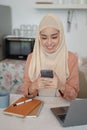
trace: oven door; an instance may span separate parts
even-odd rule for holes
[[[32,53],[34,45],[35,39],[33,38],[23,38],[25,39],[21,38],[16,38],[12,39],[13,38],[9,39],[6,39],[6,58],[15,59],[26,59],[28,55],[28,54]]]

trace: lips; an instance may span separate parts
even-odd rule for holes
[[[46,46],[46,48],[50,50],[55,48],[53,47],[55,46]]]

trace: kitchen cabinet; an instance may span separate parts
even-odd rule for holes
[[[11,8],[7,6],[1,5],[0,6],[0,60],[4,59],[5,57],[5,44],[3,38],[6,34],[7,35],[11,34],[12,26],[11,13]]]

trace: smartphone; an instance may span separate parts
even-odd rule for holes
[[[53,78],[53,70],[41,70],[40,73],[41,73],[41,77]]]

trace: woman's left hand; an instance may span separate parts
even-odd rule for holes
[[[77,96],[74,88],[73,88],[69,86],[65,88],[64,95],[63,97],[68,100],[72,100],[75,99],[76,95]]]

